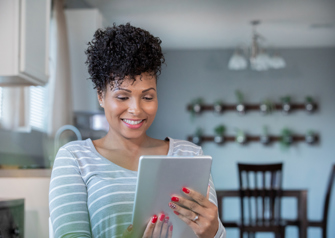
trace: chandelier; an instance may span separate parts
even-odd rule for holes
[[[286,64],[284,59],[280,56],[278,52],[274,52],[270,56],[265,48],[262,44],[265,40],[263,36],[256,32],[256,26],[260,24],[260,20],[255,20],[250,22],[253,27],[252,38],[252,42],[251,46],[244,50],[242,46],[236,49],[234,53],[231,57],[228,64],[228,68],[231,70],[242,70],[247,69],[249,61],[249,65],[250,69],[257,71],[264,71],[270,69],[276,69],[285,68]]]

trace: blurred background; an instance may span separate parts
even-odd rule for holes
[[[24,230],[20,232],[27,237],[48,237],[48,188],[53,160],[58,147],[77,138],[74,132],[79,132],[83,140],[87,138],[97,139],[102,137],[108,132],[108,124],[100,107],[87,71],[84,52],[96,29],[129,22],[133,25],[145,29],[162,40],[162,46],[166,61],[158,80],[159,109],[154,122],[147,133],[154,138],[163,139],[167,136],[172,138],[189,140],[201,145],[205,154],[213,156],[212,175],[217,190],[238,190],[239,186],[237,163],[283,163],[283,189],[302,190],[307,192],[306,220],[321,220],[332,166],[335,162],[335,92],[335,0],[293,0],[271,1],[266,0],[204,1],[196,0],[162,1],[140,0],[136,1],[92,0],[39,0],[0,0],[0,40],[1,46],[0,73],[0,205],[2,198],[24,198]],[[239,220],[241,209],[238,197],[226,199],[223,203],[224,220]],[[283,218],[296,219],[299,212],[297,198],[283,198],[281,213]],[[328,207],[327,236],[335,238],[335,198],[333,193]],[[286,228],[286,237],[302,237],[296,224]],[[307,237],[322,238],[322,229],[308,226]],[[227,227],[227,238],[239,237],[239,227]],[[272,233],[257,233],[256,238],[274,237]],[[272,143],[268,144],[260,140],[262,135],[268,135]],[[215,135],[225,138],[224,143],[217,143],[213,140]],[[222,110],[215,111],[215,105],[221,105]],[[222,130],[215,130],[220,125]]]

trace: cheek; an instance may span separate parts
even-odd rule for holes
[[[110,104],[109,108],[109,112],[114,115],[117,116],[117,115],[123,113],[126,109],[127,111],[127,109],[126,105],[121,103],[115,102],[114,102]]]
[[[145,106],[145,109],[146,113],[154,116],[156,114],[158,107],[158,102],[153,103],[155,102],[151,103]]]

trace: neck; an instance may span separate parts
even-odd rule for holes
[[[104,138],[103,143],[106,148],[113,150],[124,150],[132,152],[135,152],[140,150],[148,145],[151,138],[145,134],[144,133],[141,137],[135,138],[127,138],[111,130],[110,129],[108,133]]]

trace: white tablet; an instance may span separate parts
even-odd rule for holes
[[[197,191],[206,196],[211,168],[212,158],[211,156],[151,156],[141,156],[139,162],[138,177],[135,198],[133,213],[133,238],[141,238],[149,220],[155,214],[157,215],[162,212],[170,217],[170,221],[173,225],[173,238],[195,238],[196,236],[190,227],[176,216],[168,206],[173,194],[186,197],[182,191],[182,187],[188,187]]]

